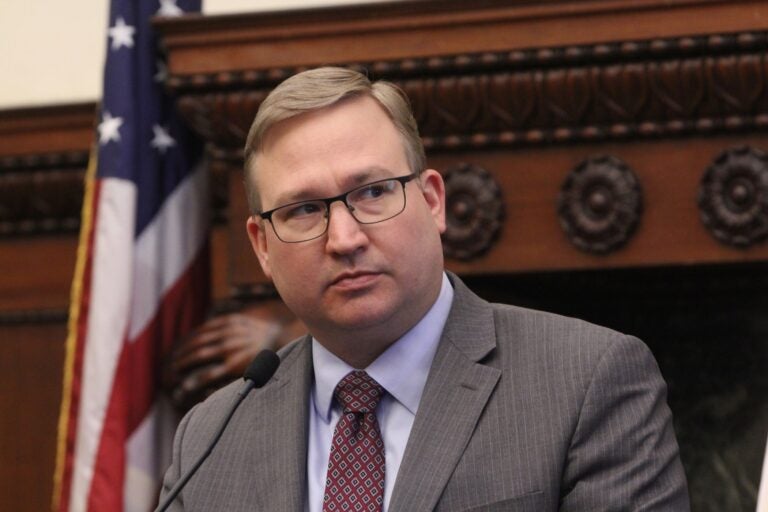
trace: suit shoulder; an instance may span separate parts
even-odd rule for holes
[[[505,365],[526,364],[533,368],[554,368],[580,375],[588,381],[601,362],[611,361],[611,365],[647,366],[652,361],[655,367],[655,362],[649,348],[639,338],[582,320],[548,312],[500,304],[492,304],[496,334],[498,357]]]
[[[217,426],[228,409],[233,403],[244,384],[243,379],[239,378],[215,392],[187,413],[188,430],[196,431],[200,430],[205,431],[211,430],[212,426]],[[306,337],[295,340],[281,349],[278,353],[283,371],[293,364]]]
[[[513,390],[525,389],[531,397],[543,392],[539,399],[544,402],[553,401],[563,410],[570,410],[575,418],[590,387],[596,389],[611,388],[621,381],[649,382],[660,389],[663,385],[657,364],[649,348],[638,338],[581,320],[551,313],[506,305],[492,304],[496,333],[496,348],[487,363],[506,371]],[[547,394],[550,389],[563,390],[556,398]]]
[[[523,339],[535,339],[537,343],[547,342],[561,344],[581,343],[601,345],[605,347],[621,340],[633,339],[637,343],[637,338],[619,332],[610,328],[594,324],[587,321],[554,313],[504,304],[493,303],[494,320],[497,328],[497,334],[504,338],[516,335]]]

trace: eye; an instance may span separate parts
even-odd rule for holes
[[[391,193],[395,185],[395,180],[389,180],[383,182],[375,183],[362,187],[354,192],[354,200],[359,201],[374,200]]]
[[[323,212],[322,204],[317,202],[306,202],[288,206],[280,210],[280,216],[286,220],[301,219],[317,215]]]

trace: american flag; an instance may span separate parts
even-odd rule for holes
[[[155,504],[162,474],[170,459],[170,444],[177,417],[158,389],[161,365],[173,342],[200,322],[208,307],[209,285],[207,175],[200,164],[200,144],[193,140],[174,111],[174,102],[163,90],[165,69],[149,19],[153,16],[175,16],[200,9],[200,0],[111,0],[102,101],[99,112],[97,139],[87,174],[78,259],[72,293],[54,494],[55,511],[149,511]]]

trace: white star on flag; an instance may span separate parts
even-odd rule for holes
[[[176,142],[169,134],[168,131],[161,126],[156,123],[153,127],[154,137],[151,142],[151,146],[155,148],[159,151],[164,154],[167,149],[173,146],[175,146]]]
[[[113,117],[107,110],[103,114],[101,123],[98,124],[99,140],[100,144],[104,145],[111,141],[120,141],[120,136],[119,130],[123,123],[123,117]]]
[[[133,26],[127,25],[122,17],[118,17],[114,26],[109,28],[108,33],[112,39],[112,43],[111,47],[113,51],[125,46],[130,48],[134,46],[133,36],[135,32],[135,28]]]
[[[177,6],[176,3],[177,0],[160,0],[160,7],[156,14],[159,16],[168,16],[170,17],[181,16],[183,13],[182,9]]]

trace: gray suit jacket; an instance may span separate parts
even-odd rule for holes
[[[455,300],[430,372],[390,502],[389,512],[520,511],[684,511],[689,509],[686,484],[666,400],[666,387],[649,349],[638,339],[580,321],[542,312],[488,303],[475,295],[454,275]],[[187,485],[173,510],[302,512],[306,497],[306,466],[309,396],[313,376],[310,340],[305,338],[281,351],[282,366],[266,386],[251,393],[239,408],[213,453]],[[177,430],[173,460],[164,480],[164,494],[203,451],[242,382],[224,388],[188,413]]]

